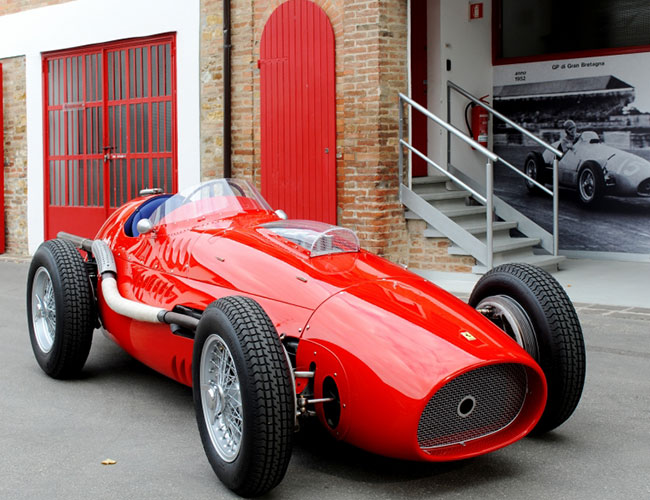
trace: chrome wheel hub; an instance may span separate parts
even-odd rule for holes
[[[579,187],[582,198],[586,200],[590,200],[593,198],[595,190],[595,181],[593,173],[588,169],[583,171],[580,177]]]
[[[525,311],[515,300],[508,296],[504,295],[497,295],[484,298],[475,308],[480,311],[485,311],[485,316],[508,334],[512,338],[537,361],[539,361],[539,348],[532,323],[528,315]]]
[[[56,327],[56,310],[54,292],[51,277],[47,269],[43,267],[39,267],[36,272],[33,279],[31,296],[32,302],[32,322],[35,336],[39,349],[44,353],[48,353],[52,348],[55,339]]]
[[[207,338],[202,350],[200,365],[200,388],[204,419],[213,445],[221,459],[227,462],[232,462],[237,458],[241,445],[243,430],[243,417],[240,384],[234,360],[228,347],[220,336],[213,334]]]
[[[526,168],[526,175],[531,178],[536,180],[537,178],[537,169],[535,164],[532,160],[527,163]],[[534,185],[531,181],[527,180],[526,181],[527,185],[530,187],[534,187]]]

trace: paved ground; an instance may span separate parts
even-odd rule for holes
[[[97,332],[82,380],[57,382],[44,375],[34,360],[28,338],[24,307],[26,264],[0,261],[0,395],[0,499],[199,499],[234,498],[219,483],[205,459],[196,428],[190,390],[146,369]],[[650,498],[650,417],[650,309],[627,310],[583,304],[578,307],[587,343],[588,371],[584,396],[574,416],[559,429],[542,438],[529,438],[485,457],[448,464],[422,464],[383,459],[332,441],[314,428],[297,435],[293,456],[285,481],[270,494],[269,498],[357,498],[361,499],[426,498],[532,498]],[[104,467],[100,462],[109,457],[118,463]]]

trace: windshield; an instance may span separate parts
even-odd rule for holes
[[[272,212],[271,208],[258,191],[248,181],[239,179],[215,179],[188,188],[169,198],[155,210],[149,218],[153,226],[178,222],[210,216],[217,218],[228,217],[244,212],[255,211],[265,211]]]

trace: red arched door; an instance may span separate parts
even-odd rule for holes
[[[289,0],[278,7],[269,18],[262,34],[259,65],[261,77],[261,170],[262,192],[273,208],[285,210],[290,218],[312,219],[336,224],[335,82],[334,37],[330,21],[320,7],[308,0]]]

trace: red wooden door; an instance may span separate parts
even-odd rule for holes
[[[262,192],[272,207],[284,209],[290,217],[318,220],[336,224],[335,81],[334,36],[330,22],[323,10],[309,0],[289,0],[278,7],[270,17],[263,31],[260,50],[261,96],[261,170]]]
[[[77,49],[46,55],[43,60],[45,111],[45,239],[54,238],[59,231],[66,231],[92,238],[109,214],[125,202],[137,196],[141,188],[160,187],[167,192],[176,191],[175,102],[174,39],[172,34],[141,40],[133,40]]]
[[[3,102],[3,81],[2,64],[0,64],[0,254],[5,252],[5,221],[4,188],[4,139]]]

